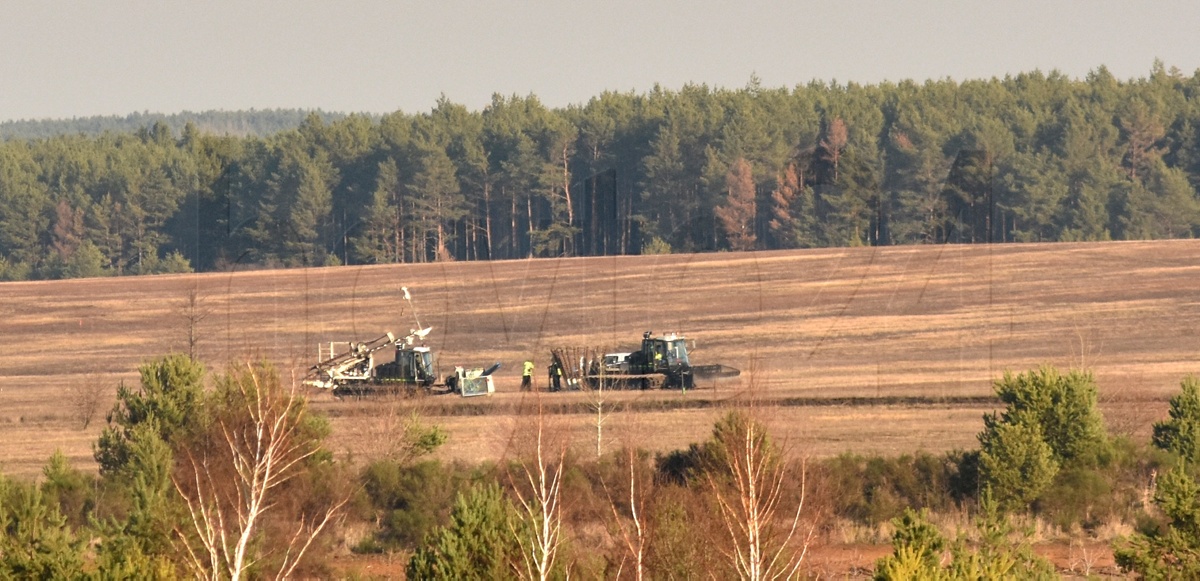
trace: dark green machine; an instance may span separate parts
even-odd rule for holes
[[[672,333],[658,337],[652,337],[652,331],[646,331],[643,336],[640,350],[630,354],[628,360],[628,374],[632,376],[644,376],[639,378],[643,389],[658,387],[669,389],[690,389],[694,387],[694,375],[693,368],[688,358],[686,339]]]

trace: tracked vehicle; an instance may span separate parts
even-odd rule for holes
[[[403,295],[413,313],[418,328],[398,339],[391,331],[368,342],[332,342],[318,345],[318,362],[310,368],[304,382],[311,386],[332,391],[335,396],[363,396],[381,394],[408,393],[441,391],[458,393],[463,396],[482,395],[494,392],[491,375],[500,365],[495,365],[487,369],[466,369],[459,367],[443,382],[439,384],[434,353],[424,342],[433,327],[422,328],[412,305],[411,295],[406,287],[402,287]]]
[[[582,386],[621,389],[693,389],[696,378],[734,377],[740,374],[740,370],[722,364],[695,366],[690,362],[686,338],[673,333],[655,337],[650,330],[643,334],[640,350],[629,352],[601,353],[588,349],[556,349],[551,351],[550,385],[552,389],[576,389]]]

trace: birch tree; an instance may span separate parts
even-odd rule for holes
[[[800,468],[800,495],[793,512],[785,508],[789,501],[787,484],[794,476],[775,443],[771,441],[763,424],[747,412],[731,412],[715,425],[711,448],[715,469],[709,472],[709,482],[714,492],[723,522],[732,543],[725,553],[740,579],[756,581],[766,579],[791,579],[796,577],[808,549],[808,537],[797,550],[792,542],[800,525],[804,498],[805,470]]]
[[[328,501],[296,515],[278,515],[287,500],[287,485],[298,478],[321,449],[309,426],[304,399],[292,388],[283,387],[276,372],[262,364],[247,364],[244,369],[232,369],[219,383],[216,395],[219,409],[200,437],[180,452],[182,457],[171,481],[185,503],[189,523],[176,531],[183,559],[196,578],[240,580],[252,571],[255,576],[291,577],[317,537],[339,517],[348,497]],[[271,515],[288,522],[275,528],[266,526]]]
[[[539,397],[535,416],[526,434],[517,434],[529,448],[517,463],[517,471],[509,475],[513,481],[520,523],[514,524],[512,531],[521,549],[521,563],[516,573],[523,579],[543,581],[550,578],[554,570],[562,537],[561,487],[566,451],[566,442],[559,439],[549,425]]]
[[[646,465],[646,453],[631,446],[627,446],[618,454],[623,460],[622,480],[616,488],[619,496],[614,496],[607,483],[604,485],[619,536],[619,540],[625,551],[616,577],[620,579],[627,559],[631,562],[632,578],[641,581],[646,577],[648,550],[653,531],[648,517],[650,499],[653,492],[653,475]]]

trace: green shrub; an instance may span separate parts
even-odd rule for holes
[[[436,460],[420,462],[411,466],[385,460],[372,463],[363,472],[361,480],[379,528],[376,538],[380,546],[389,550],[415,548],[434,527],[444,522],[449,514],[456,495],[466,479],[466,475],[454,466],[447,466]]]
[[[33,270],[28,263],[16,261],[11,261],[0,255],[0,281],[20,281],[27,280],[32,276]]]
[[[644,255],[664,255],[673,253],[670,243],[657,236],[653,236],[651,239],[643,244],[642,253]]]
[[[104,276],[107,272],[105,268],[106,260],[101,250],[89,240],[85,240],[65,263],[62,272],[64,278],[84,278]]]
[[[657,480],[662,484],[670,484],[678,486],[686,486],[698,478],[702,478],[707,465],[706,452],[705,448],[693,442],[686,450],[673,450],[665,454],[657,455],[655,461]]]
[[[1093,530],[1114,512],[1114,499],[1112,486],[1106,474],[1098,470],[1089,468],[1074,468],[1061,471],[1053,483],[1038,499],[1039,512],[1049,518],[1052,523],[1065,530],[1071,529],[1075,524],[1086,530]]]
[[[1055,570],[1049,562],[1034,553],[1028,539],[1028,532],[1016,535],[1012,525],[986,490],[980,499],[980,512],[974,517],[980,540],[974,545],[961,536],[950,546],[950,562],[943,567],[943,551],[947,543],[938,529],[929,522],[926,514],[907,510],[903,516],[894,520],[893,553],[877,562],[874,578],[881,581],[899,580],[978,579],[1056,579]]]
[[[902,515],[891,521],[895,528],[892,538],[893,554],[878,560],[874,578],[880,581],[891,580],[930,579],[942,576],[941,565],[941,558],[947,544],[946,540],[936,526],[928,521],[928,515],[926,511],[917,512],[907,508]]]
[[[728,579],[734,575],[718,547],[727,543],[728,535],[719,515],[719,510],[708,488],[699,486],[685,488],[669,485],[658,488],[659,493],[650,509],[649,520],[653,525],[652,537],[645,555],[646,571],[650,579]]]
[[[951,509],[960,497],[954,490],[959,471],[960,453],[937,455],[921,452],[916,454],[893,457],[874,456],[868,457],[846,454],[824,461],[812,470],[812,487],[825,497],[835,514],[867,525],[877,525],[901,516],[906,508],[940,510]],[[973,487],[969,496],[974,495]]]
[[[95,486],[92,478],[71,467],[66,457],[60,450],[56,450],[43,470],[44,480],[40,488],[48,503],[56,506],[72,528],[78,529],[87,523],[95,507]]]
[[[154,273],[170,274],[187,273],[194,272],[189,260],[176,250],[167,255],[165,258],[156,263]]]
[[[53,503],[48,500],[39,488],[30,484],[16,483],[0,477],[0,579],[83,579],[83,543],[78,540],[67,525],[67,520]]]

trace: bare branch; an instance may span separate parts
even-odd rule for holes
[[[748,411],[731,413],[719,422],[714,432],[714,441],[722,472],[710,472],[708,479],[731,542],[731,547],[723,551],[740,578],[751,580],[791,578],[796,575],[805,556],[812,533],[811,529],[799,552],[793,550],[792,543],[799,525],[804,502],[805,470],[802,463],[800,478],[800,498],[783,534],[779,530],[778,515],[787,495],[785,486],[790,476],[787,465],[779,451],[769,438],[765,426]]]
[[[219,415],[209,436],[216,440],[213,451],[220,451],[211,462],[208,452],[199,464],[190,449],[183,451],[189,462],[183,466],[187,480],[173,476],[174,485],[186,504],[196,538],[179,532],[179,536],[189,556],[189,564],[198,577],[239,579],[265,555],[257,553],[255,539],[262,535],[262,523],[266,514],[277,506],[281,487],[301,473],[300,465],[319,450],[317,444],[300,436],[299,431],[304,422],[305,406],[293,387],[285,390],[274,373],[263,374],[261,366],[247,364],[245,371],[231,370],[228,380],[233,388],[234,406]],[[295,531],[287,539],[263,542],[264,547],[280,548],[283,557],[275,576],[282,578],[291,576],[316,537],[338,518],[349,499],[348,495],[322,507],[311,520],[301,515]],[[228,522],[226,511],[233,515],[236,522]]]
[[[532,427],[532,450],[519,462],[521,473],[518,478],[525,484],[513,486],[521,512],[521,519],[529,528],[530,536],[518,531],[513,531],[521,548],[523,569],[516,572],[524,578],[543,580],[550,578],[561,541],[561,515],[560,492],[566,452],[565,442],[551,440],[540,396],[538,396],[536,419]]]
[[[72,382],[68,388],[68,401],[73,417],[80,422],[82,429],[87,429],[94,418],[108,389],[100,375],[94,372],[77,381]]]

